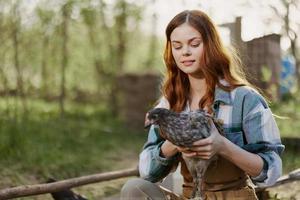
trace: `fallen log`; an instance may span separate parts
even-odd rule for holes
[[[9,188],[4,189],[0,190],[0,200],[4,200],[9,199],[20,197],[36,195],[55,192],[59,191],[93,183],[94,183],[111,180],[119,178],[127,177],[132,176],[139,176],[139,173],[137,168],[132,168],[123,170],[116,171],[96,174],[90,175],[74,178],[64,180],[55,182],[53,183],[48,183],[31,185],[27,185]]]
[[[48,183],[31,185],[27,185],[9,188],[4,189],[0,190],[0,200],[12,199],[13,198],[28,196],[51,193],[84,185],[105,181],[126,177],[135,176],[139,176],[138,168],[131,168],[129,169],[121,170],[112,172],[102,173],[75,178],[59,181],[52,183]],[[258,194],[265,195],[266,189],[271,187],[275,187],[287,183],[298,180],[300,180],[300,168],[291,172],[287,175],[280,177],[274,185],[266,187],[260,187],[255,189]],[[266,198],[261,198],[264,199]]]
[[[278,179],[274,185],[270,186],[256,188],[256,191],[263,190],[267,189],[268,188],[276,187],[283,184],[298,180],[300,180],[300,168],[299,168],[295,170],[290,172],[289,174],[282,176]]]
[[[295,170],[286,175],[282,176],[277,180],[275,184],[271,186],[261,187],[256,187],[255,190],[259,200],[264,200],[270,199],[269,191],[266,190],[273,187],[275,187],[291,182],[295,181],[299,181],[300,179],[300,168],[299,168]]]

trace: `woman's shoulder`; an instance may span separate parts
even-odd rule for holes
[[[238,86],[234,88],[234,89],[230,91],[230,93],[231,97],[234,101],[235,97],[240,97],[240,96],[249,98],[260,99],[264,99],[264,97],[260,94],[258,90],[253,87],[246,85],[242,86]],[[226,80],[222,79],[220,79],[219,82],[224,86],[230,86],[230,85]]]
[[[269,107],[268,106],[268,104],[266,100],[260,92],[254,88],[249,86],[240,86],[236,88],[235,88],[233,92],[235,93],[234,96],[234,100],[240,100],[244,102],[244,106],[249,108],[250,109],[255,107],[259,105],[261,105],[265,108]]]
[[[256,89],[252,87],[248,86],[239,86],[235,88],[232,92],[236,94],[234,95],[243,95],[247,97],[255,98],[259,99],[262,98],[264,99],[263,95]]]

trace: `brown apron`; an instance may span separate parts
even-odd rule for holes
[[[249,177],[245,173],[245,172],[229,161],[220,156],[210,164],[205,174],[204,179],[204,187],[205,195],[207,200],[257,200],[256,194]],[[181,173],[184,179],[183,190],[183,198],[186,199],[190,198],[192,193],[193,187],[193,181],[192,177],[189,172],[183,159],[181,159]]]

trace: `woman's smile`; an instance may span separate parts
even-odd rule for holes
[[[196,60],[185,60],[181,62],[184,66],[188,67],[193,65],[195,61]]]

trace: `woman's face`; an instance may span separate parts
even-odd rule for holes
[[[194,28],[187,23],[185,23],[181,25],[174,29],[170,36],[171,43],[172,49],[172,54],[175,61],[179,69],[185,73],[189,75],[197,76],[201,76],[200,65],[200,61],[203,54],[203,46],[202,37],[200,33]]]

